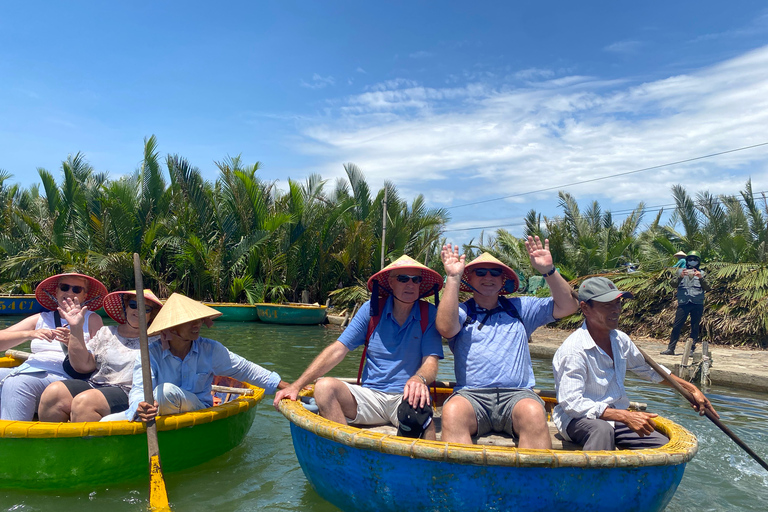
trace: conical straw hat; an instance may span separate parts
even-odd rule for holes
[[[127,291],[120,291],[112,292],[105,297],[103,307],[109,316],[118,323],[123,324],[126,322],[125,308],[123,302],[123,295],[136,295],[136,290],[129,290]],[[162,303],[150,289],[144,289],[144,296],[145,300],[155,305],[157,310],[163,307]]]
[[[519,287],[519,278],[515,272],[509,267],[490,254],[486,252],[479,256],[474,260],[466,265],[462,278],[460,290],[466,292],[473,292],[468,283],[469,276],[475,267],[482,267],[494,266],[499,267],[503,270],[503,274],[505,278],[505,283],[503,284],[499,294],[504,295],[516,291]],[[506,285],[506,280],[512,281],[512,285],[509,289]]]
[[[52,276],[42,281],[36,288],[35,293],[37,301],[45,308],[52,311],[57,309],[56,293],[59,280],[64,277],[75,277],[85,279],[88,283],[88,290],[86,298],[83,304],[91,311],[95,311],[101,308],[104,298],[108,292],[104,284],[92,277],[87,275],[75,273],[65,273]]]
[[[162,308],[148,329],[148,336],[158,335],[161,331],[178,326],[191,321],[200,320],[208,318],[213,319],[222,315],[222,313],[212,308],[178,293],[173,293],[167,300]]]
[[[369,291],[373,291],[373,282],[378,280],[380,293],[383,296],[387,295],[392,292],[389,283],[389,274],[392,270],[399,269],[407,269],[418,270],[422,278],[419,290],[419,296],[422,297],[442,288],[443,284],[443,280],[440,274],[406,255],[403,255],[380,271],[375,274],[368,280],[367,285]],[[437,289],[435,290],[435,285],[437,285]]]

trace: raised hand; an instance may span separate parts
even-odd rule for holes
[[[527,241],[524,242],[529,255],[531,264],[534,269],[543,274],[549,272],[553,266],[553,259],[549,247],[549,243],[548,239],[545,239],[543,244],[538,236],[534,237],[529,236]]]
[[[441,257],[446,274],[451,277],[460,276],[463,274],[465,266],[465,255],[459,255],[459,249],[458,245],[454,247],[450,244],[446,244],[441,251]]]
[[[59,305],[58,310],[62,318],[66,320],[71,327],[78,327],[82,329],[84,322],[87,309],[80,304],[78,298],[74,297],[75,298],[65,298]]]

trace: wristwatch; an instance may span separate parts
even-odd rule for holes
[[[557,270],[555,266],[553,265],[552,269],[546,273],[542,273],[542,276],[546,278],[554,274],[556,271]]]

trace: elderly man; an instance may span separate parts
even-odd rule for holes
[[[358,386],[329,377],[318,380],[315,386],[315,398],[321,416],[342,424],[361,425],[378,425],[391,424],[399,428],[398,434],[435,440],[435,430],[432,421],[428,383],[436,380],[438,359],[443,359],[442,339],[435,328],[436,307],[419,299],[424,296],[439,291],[443,284],[439,274],[407,256],[403,256],[368,279],[368,287],[373,297],[363,305],[339,338],[320,353],[301,376],[291,385],[276,394],[274,404],[276,408],[283,398],[295,400],[303,387],[321,377],[338,364],[352,350],[364,344],[361,373],[358,377]],[[379,291],[385,298],[379,298]]]
[[[619,291],[613,282],[603,276],[586,279],[579,288],[578,299],[585,320],[582,326],[565,340],[554,356],[553,365],[558,404],[553,411],[552,419],[563,437],[583,446],[584,450],[638,449],[659,447],[667,443],[669,439],[656,430],[653,419],[657,414],[626,410],[630,403],[623,385],[627,369],[648,381],[667,383],[645,360],[629,337],[617,329],[623,299],[633,298],[632,293]],[[708,400],[695,386],[672,375],[675,380],[695,397],[697,404],[694,408],[702,415],[707,408],[717,415]]]
[[[455,392],[445,403],[442,415],[442,440],[470,444],[472,435],[480,436],[490,431],[504,431],[518,438],[518,446],[524,448],[552,448],[543,401],[532,391],[535,381],[527,342],[534,330],[541,326],[574,313],[578,307],[569,285],[558,273],[553,263],[547,239],[542,244],[539,238],[529,237],[525,244],[533,268],[542,274],[551,291],[551,298],[522,297],[510,299],[502,296],[517,289],[520,280],[514,271],[486,252],[465,266],[465,257],[449,244],[443,247],[441,255],[447,275],[443,297],[438,309],[437,330],[449,340],[449,346],[454,354],[456,382]],[[473,298],[459,306],[458,295],[460,290],[473,292]]]

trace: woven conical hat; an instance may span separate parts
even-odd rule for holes
[[[460,288],[461,291],[470,292],[474,291],[467,284],[469,276],[475,267],[482,267],[493,266],[500,267],[503,271],[504,278],[513,282],[511,289],[507,289],[505,282],[499,293],[502,295],[516,291],[519,287],[519,278],[515,272],[509,267],[490,254],[485,252],[468,264],[465,267]]]
[[[123,305],[123,295],[136,295],[136,290],[130,290],[128,291],[118,291],[109,293],[104,300],[103,307],[109,316],[118,323],[123,324],[126,322],[125,309]],[[150,289],[145,289],[144,292],[145,301],[151,302],[156,306],[158,310],[163,307],[162,303]]]
[[[222,313],[212,308],[178,293],[173,293],[167,300],[158,314],[148,329],[148,336],[158,335],[161,331],[178,326],[191,321],[200,320],[208,318],[213,319],[222,315]]]
[[[401,269],[407,269],[418,270],[423,278],[419,290],[419,296],[422,297],[433,292],[436,284],[438,291],[443,287],[443,280],[440,274],[406,255],[403,255],[380,271],[375,274],[368,280],[367,285],[369,291],[373,291],[373,285],[374,281],[378,281],[381,295],[387,295],[392,292],[389,283],[389,274],[392,270]]]

